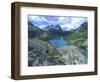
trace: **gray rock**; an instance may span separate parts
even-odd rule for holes
[[[68,46],[64,46],[56,49],[63,55],[62,57],[64,61],[65,64],[66,62],[66,65],[70,65],[79,64],[86,64],[87,62],[87,58],[82,54],[80,49],[76,46],[72,45]]]

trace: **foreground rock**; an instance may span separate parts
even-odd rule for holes
[[[60,53],[48,43],[49,42],[44,41],[34,38],[32,39],[31,37],[28,41],[28,66],[43,66],[58,65],[65,65],[65,63],[64,63],[62,58],[62,54]]]
[[[81,51],[77,46],[71,45],[69,46],[65,46],[57,48],[58,51],[63,55],[62,58],[63,58],[63,62],[67,65],[81,64],[86,64],[87,62],[87,58],[83,55]]]

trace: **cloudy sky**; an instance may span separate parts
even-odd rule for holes
[[[30,15],[32,16],[28,16],[28,21],[29,21],[33,24],[37,26],[42,29],[43,28],[49,25],[55,25],[59,24],[63,30],[69,30],[78,28],[81,24],[87,21],[89,19],[86,17],[76,17],[62,16],[36,16]]]

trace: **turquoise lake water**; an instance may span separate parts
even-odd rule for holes
[[[49,40],[49,42],[52,46],[56,48],[66,45],[68,45],[68,42],[66,40],[65,41],[63,37],[59,37],[51,40]]]

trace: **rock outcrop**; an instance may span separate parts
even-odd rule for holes
[[[57,49],[63,56],[62,55],[63,62],[67,65],[81,64],[86,64],[87,62],[87,58],[83,55],[81,51],[77,46],[71,45],[69,46],[65,46],[57,48]]]

